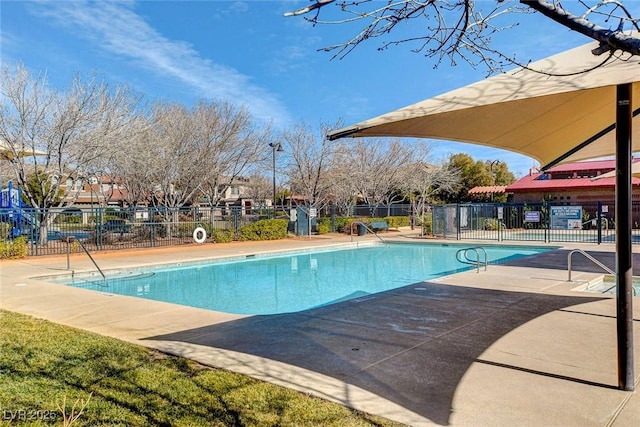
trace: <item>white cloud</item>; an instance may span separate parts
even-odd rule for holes
[[[95,47],[124,58],[131,59],[137,67],[150,71],[159,76],[168,77],[179,81],[204,98],[223,99],[247,106],[256,118],[282,125],[290,121],[289,114],[274,94],[265,89],[251,83],[250,79],[239,71],[204,58],[187,42],[168,39],[157,31],[135,12],[135,2],[96,2],[62,1],[41,3],[37,9],[37,13],[53,21],[60,26],[89,42]],[[235,7],[247,6],[237,1]]]

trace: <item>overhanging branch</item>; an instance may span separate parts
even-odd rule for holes
[[[529,7],[564,26],[574,31],[578,32],[599,42],[600,46],[592,51],[596,56],[606,52],[620,50],[627,52],[633,55],[640,55],[640,40],[636,37],[625,34],[620,30],[611,30],[594,24],[586,19],[573,15],[561,8],[544,0],[520,0],[520,3]]]

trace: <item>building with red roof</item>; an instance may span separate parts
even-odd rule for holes
[[[512,194],[512,201],[518,203],[547,201],[551,202],[572,204],[593,203],[600,201],[613,204],[615,197],[615,177],[598,179],[591,179],[597,176],[611,171],[615,169],[615,160],[601,160],[577,162],[560,165],[542,172],[536,168],[532,168],[529,174],[506,187],[505,191]],[[640,192],[634,191],[640,187],[640,178],[633,177],[632,182],[633,201],[640,200]],[[640,162],[640,159],[633,159],[633,163]]]

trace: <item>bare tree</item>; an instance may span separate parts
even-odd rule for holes
[[[287,164],[286,168],[290,183],[292,193],[303,196],[306,204],[313,207],[322,208],[330,201],[331,183],[327,178],[327,172],[331,169],[335,150],[335,145],[323,137],[332,127],[326,124],[321,124],[316,133],[312,127],[302,123],[294,125],[283,133],[282,139],[287,157]]]
[[[621,1],[611,0],[554,1],[538,0],[497,0],[493,1],[459,0],[391,0],[384,2],[365,0],[338,1],[332,0],[317,0],[313,5],[284,15],[289,16],[308,14],[305,19],[315,24],[361,24],[357,33],[350,40],[320,49],[326,51],[334,52],[334,57],[342,58],[362,43],[378,37],[382,40],[380,50],[403,44],[410,45],[415,52],[437,60],[438,65],[447,56],[453,64],[463,60],[474,66],[484,64],[492,72],[499,71],[507,64],[525,65],[516,61],[514,55],[501,52],[492,47],[492,37],[495,33],[518,26],[515,14],[537,12],[572,30],[580,33],[599,42],[600,46],[592,52],[596,55],[624,51],[636,55],[640,54],[640,37],[629,30],[639,30],[637,19],[633,17]],[[420,20],[422,25],[413,35],[400,38],[392,38],[395,29]],[[341,9],[335,18],[323,19],[325,15],[330,15],[332,11],[325,10],[332,2]],[[504,24],[511,18],[512,22]]]
[[[341,179],[350,182],[351,187],[357,191],[357,195],[367,204],[378,207],[381,203],[392,201],[391,194],[400,187],[401,166],[414,161],[415,151],[407,145],[402,145],[398,139],[389,140],[380,138],[362,139],[342,144],[335,161],[335,166],[340,172]]]
[[[186,205],[198,203],[204,194],[213,207],[223,198],[227,188],[254,165],[261,154],[261,150],[266,144],[268,130],[258,130],[252,122],[247,110],[225,102],[201,102],[191,108],[172,103],[157,102],[149,118],[136,124],[132,139],[119,147],[119,154],[114,157],[112,170],[125,187],[129,205],[135,205],[143,203],[170,209],[159,209],[168,223],[175,221],[177,209]]]
[[[263,129],[257,127],[247,109],[242,107],[237,107],[227,101],[222,103],[201,103],[195,108],[194,113],[197,118],[199,139],[206,141],[208,149],[199,160],[206,164],[207,168],[199,187],[200,191],[207,197],[212,206],[218,204],[226,191],[238,177],[250,173],[251,169],[264,157],[264,150],[268,145],[271,132],[270,126]]]
[[[113,185],[122,189],[121,194],[124,204],[131,207],[142,206],[149,206],[152,202],[152,196],[155,186],[153,179],[154,168],[156,163],[153,150],[148,149],[153,143],[153,121],[150,113],[139,118],[131,124],[129,137],[114,142],[106,162],[107,166],[103,168]]]
[[[60,197],[62,181],[69,177],[76,178],[85,171],[93,169],[114,141],[126,135],[129,124],[140,112],[140,97],[135,95],[125,86],[111,88],[94,77],[85,82],[80,76],[74,77],[67,91],[56,91],[49,88],[45,76],[32,77],[24,66],[19,65],[14,69],[8,67],[2,68],[0,107],[0,136],[17,155],[21,152],[42,153],[25,156],[16,155],[10,164],[15,177],[30,205],[36,208],[48,208],[54,206],[65,206],[74,202],[82,186],[72,186],[64,197]],[[41,243],[46,243],[48,226],[55,218],[55,214],[47,209],[41,209],[38,220],[40,228],[39,238]]]
[[[171,104],[158,102],[153,109],[153,119],[149,135],[146,141],[146,154],[153,158],[145,168],[149,173],[148,177],[151,187],[146,190],[152,193],[151,203],[156,207],[161,206],[165,208],[179,208],[192,201],[207,171],[204,159],[209,151],[208,141],[202,141],[197,134],[198,126],[191,111],[179,104]],[[173,216],[173,209],[164,210],[169,221]]]
[[[401,174],[403,178],[401,188],[411,202],[413,215],[422,218],[428,205],[434,202],[440,193],[454,191],[460,180],[460,171],[454,168],[447,162],[437,165],[423,161],[419,161],[403,166]]]
[[[263,207],[267,206],[266,205],[266,201],[271,199],[272,195],[272,185],[270,180],[266,177],[254,171],[249,177],[249,181],[246,190],[246,195],[250,198],[256,203]]]
[[[351,170],[348,164],[341,161],[341,159],[346,159],[346,156],[339,155],[341,150],[350,149],[344,143],[336,146],[337,154],[332,169],[327,172],[325,176],[329,183],[330,190],[329,195],[331,201],[338,209],[340,215],[351,216],[353,212],[353,208],[358,204],[358,190],[354,182],[351,178]]]

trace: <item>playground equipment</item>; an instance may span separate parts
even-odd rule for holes
[[[30,234],[32,229],[33,220],[32,215],[25,209],[29,207],[22,201],[20,188],[13,188],[13,182],[9,180],[7,188],[2,188],[0,195],[0,222],[10,224],[10,228],[6,237],[13,238]]]

